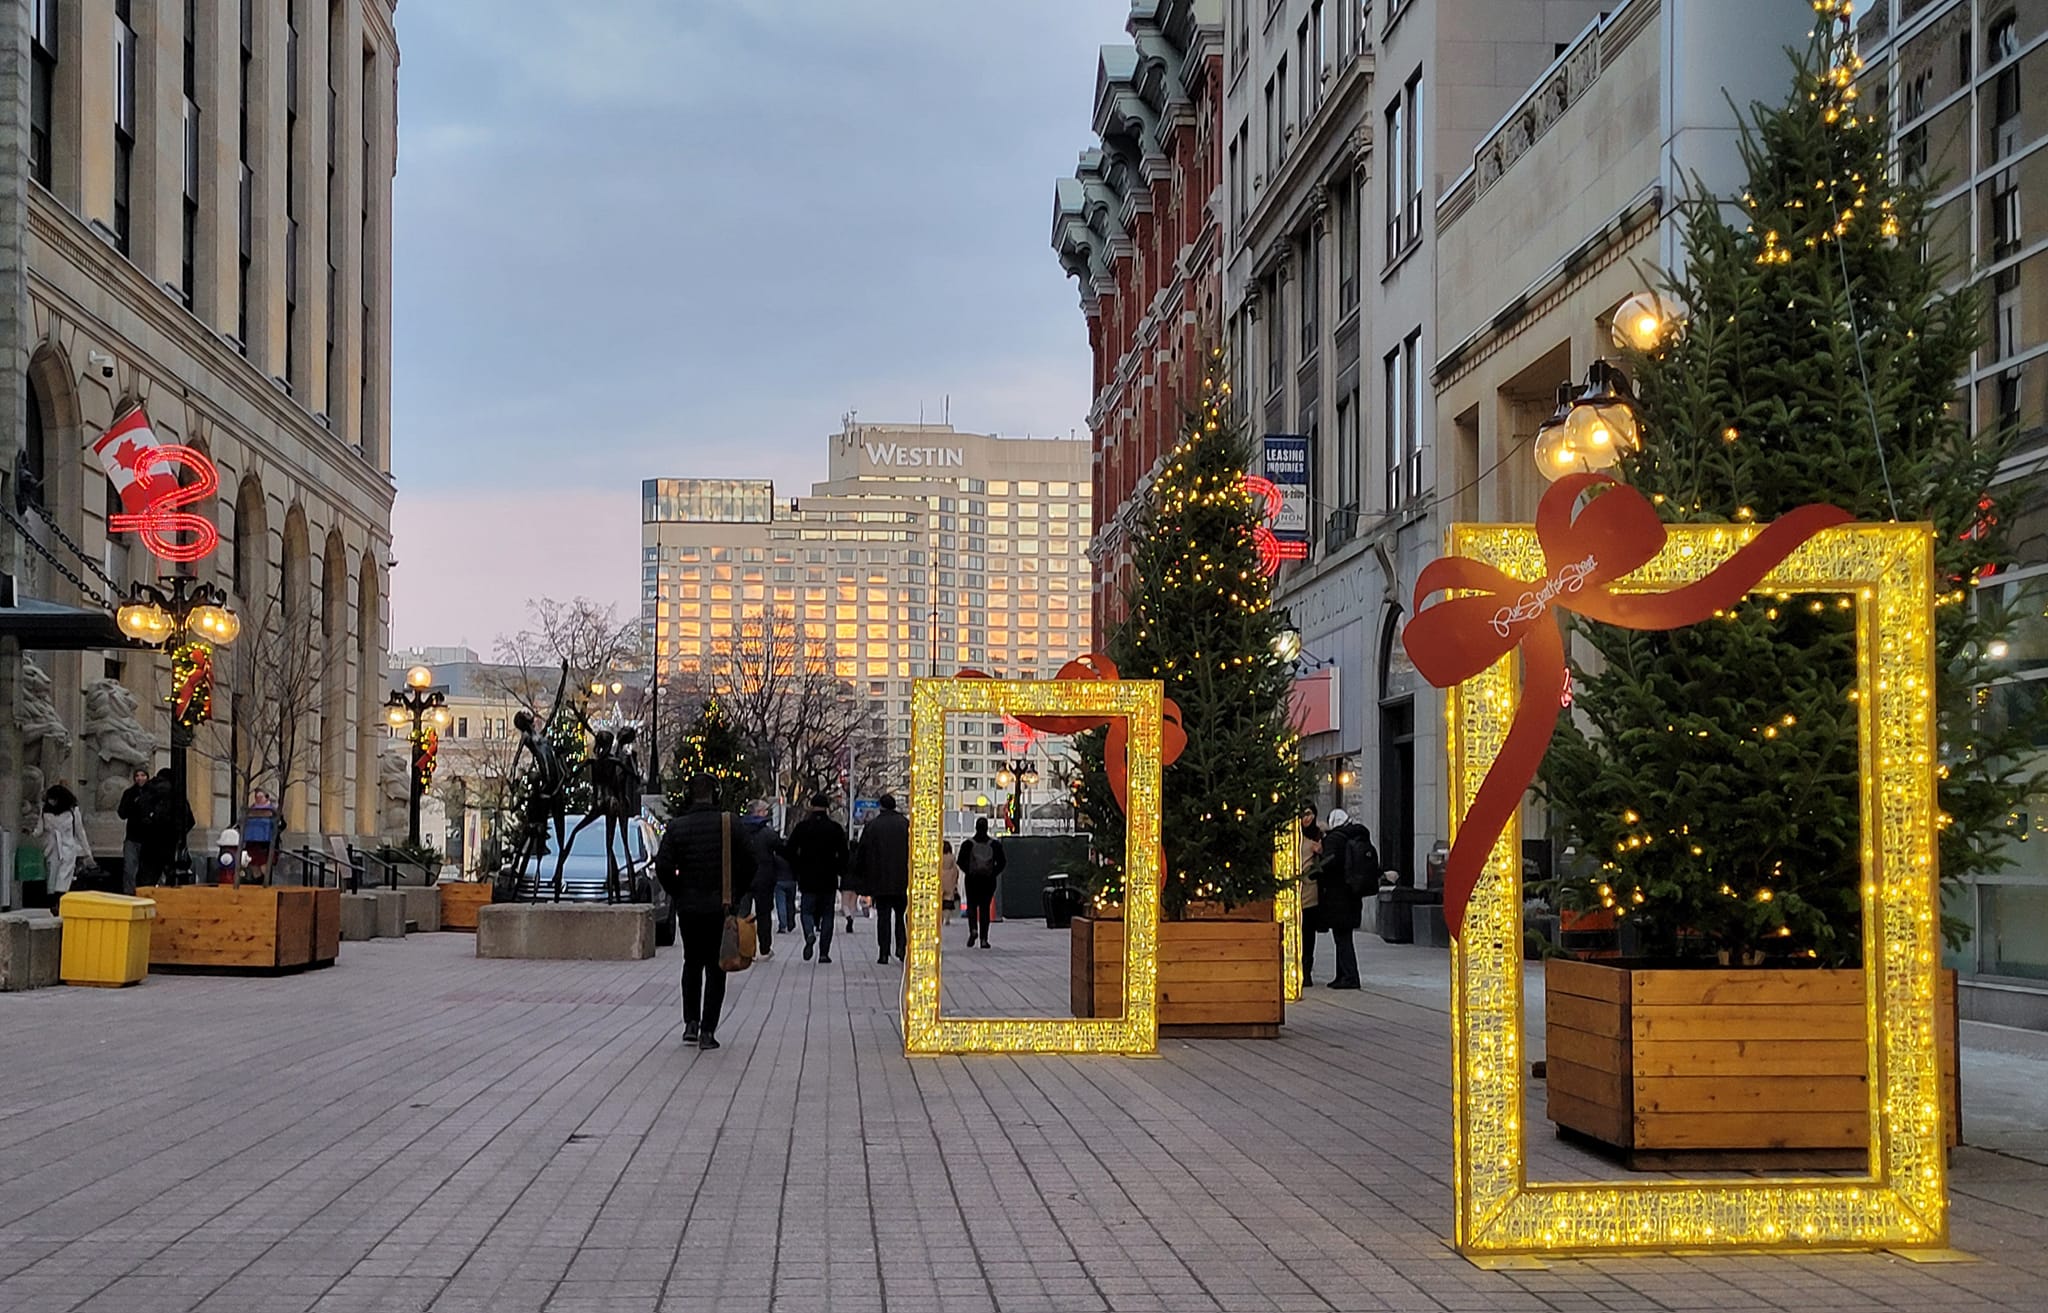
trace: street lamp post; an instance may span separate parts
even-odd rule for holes
[[[1014,761],[1006,762],[999,768],[996,778],[999,786],[1011,790],[1011,801],[1008,828],[1011,834],[1021,833],[1027,805],[1028,790],[1038,782],[1038,770],[1028,757],[1020,757]]]
[[[218,586],[179,574],[161,578],[158,584],[137,581],[116,616],[117,625],[127,637],[139,643],[171,652],[173,663],[172,718],[170,758],[174,795],[187,799],[187,753],[194,740],[196,728],[211,716],[214,648],[231,645],[240,632],[240,620],[228,606],[227,593]],[[181,871],[188,868],[181,854]]]
[[[391,691],[386,702],[388,723],[394,728],[409,728],[409,846],[416,850],[421,847],[420,816],[424,787],[422,754],[425,727],[431,725],[437,731],[446,727],[449,719],[443,691],[431,689],[433,674],[429,667],[417,664],[406,671],[406,689]]]

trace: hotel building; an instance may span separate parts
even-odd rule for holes
[[[1045,678],[1089,646],[1090,447],[1079,441],[995,437],[959,432],[947,425],[863,425],[850,420],[829,441],[827,476],[807,496],[780,503],[767,480],[660,478],[643,482],[642,612],[644,636],[665,682],[710,687],[722,648],[749,618],[780,611],[790,615],[880,725],[892,762],[907,761],[912,680],[973,667],[1003,678]],[[966,809],[999,795],[995,774],[1006,755],[1001,723],[955,722],[959,740],[951,745],[948,809]]]

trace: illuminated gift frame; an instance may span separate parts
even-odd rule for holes
[[[1494,846],[1451,953],[1456,1245],[1464,1254],[1573,1253],[1683,1249],[1903,1248],[1946,1245],[1948,1199],[1934,1030],[1938,968],[1934,759],[1931,530],[1925,524],[1849,526],[1823,531],[1762,579],[1753,593],[1853,593],[1856,617],[1864,935],[1871,1134],[1869,1175],[1732,1181],[1527,1182],[1523,1123],[1521,822],[1518,812]],[[1518,700],[1519,664],[1512,654],[1449,693],[1446,711],[1452,825],[1455,829],[1500,749]],[[1675,525],[1657,558],[1613,586],[1615,592],[1658,593],[1703,578],[1755,535],[1754,527]],[[1547,578],[1547,565],[1530,526],[1458,525],[1448,534],[1448,549],[1531,583]]]
[[[1021,1053],[1152,1053],[1157,1051],[1157,937],[1161,864],[1160,815],[1164,695],[1161,682],[1076,679],[1037,681],[926,678],[914,682],[911,715],[911,872],[904,1005],[904,1041],[906,1054]],[[961,1018],[940,1016],[940,929],[943,919],[940,868],[944,810],[946,718],[949,714],[1091,716],[1126,720],[1128,772],[1123,910],[1125,941],[1123,1016],[1095,1018]]]
[[[1282,883],[1275,896],[1275,918],[1281,926],[1282,956],[1282,989],[1284,1002],[1300,1001],[1303,981],[1301,954],[1302,907],[1299,881],[1303,876],[1301,869],[1301,829],[1298,821],[1291,821],[1282,831],[1276,843],[1273,873]]]

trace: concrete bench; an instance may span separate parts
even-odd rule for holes
[[[417,887],[403,886],[396,891],[404,900],[406,921],[409,929],[424,932],[438,932],[441,927],[441,895],[438,886]]]
[[[482,958],[599,961],[630,961],[651,959],[655,954],[655,913],[652,905],[494,904],[478,908],[477,957]]]
[[[43,911],[20,911],[0,915],[0,991],[16,991],[55,986],[60,980],[62,920]]]
[[[378,890],[340,894],[341,914],[341,936],[344,941],[359,941],[382,937],[395,938],[405,936],[410,918],[406,890]]]

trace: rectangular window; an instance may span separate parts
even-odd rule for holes
[[[32,179],[47,188],[52,185],[53,155],[52,145],[54,84],[56,77],[58,43],[57,0],[31,0],[32,60],[30,102],[30,165]]]
[[[251,328],[250,321],[252,261],[254,175],[250,164],[253,51],[254,44],[252,0],[240,0],[239,16],[238,111],[238,219],[237,340],[246,356]]]
[[[1282,291],[1284,284],[1277,277],[1267,283],[1264,314],[1266,325],[1266,346],[1269,394],[1277,395],[1283,387],[1286,367],[1285,336],[1282,326]]]
[[[1269,78],[1264,89],[1264,152],[1262,176],[1270,182],[1281,156],[1279,145],[1280,131],[1279,110],[1276,79]]]
[[[1406,468],[1404,482],[1406,494],[1411,498],[1419,495],[1422,489],[1422,415],[1424,407],[1424,381],[1422,355],[1422,332],[1419,326],[1408,337],[1404,345],[1408,399],[1404,416],[1406,424],[1404,443]]]
[[[300,266],[299,183],[300,172],[299,37],[300,13],[303,0],[288,0],[286,18],[286,123],[285,330],[284,376],[288,393],[297,396],[298,316]]]
[[[1404,454],[1401,448],[1401,436],[1405,428],[1403,415],[1406,390],[1404,384],[1401,348],[1396,348],[1385,356],[1383,362],[1383,391],[1385,407],[1384,437],[1385,477],[1385,509],[1392,510],[1401,503],[1401,472]]]
[[[1277,91],[1275,103],[1275,146],[1273,162],[1276,166],[1284,160],[1290,148],[1292,129],[1288,120],[1289,104],[1289,71],[1287,58],[1283,55],[1277,66],[1275,76]]]
[[[1311,89],[1317,84],[1314,45],[1310,19],[1305,16],[1297,31],[1295,65],[1299,72],[1295,120],[1305,132],[1314,108]]]
[[[1385,230],[1386,257],[1389,261],[1403,249],[1402,220],[1405,183],[1400,174],[1400,163],[1406,159],[1406,143],[1407,124],[1404,100],[1398,95],[1385,111],[1385,124],[1383,133],[1386,187],[1385,204]]]
[[[1309,20],[1312,32],[1313,63],[1306,70],[1312,83],[1311,104],[1318,108],[1323,101],[1328,79],[1332,72],[1324,10],[1324,0],[1313,0]]]
[[[1302,238],[1299,245],[1300,270],[1300,286],[1301,358],[1305,362],[1317,353],[1319,342],[1320,281],[1319,248],[1316,231],[1312,228]]]
[[[181,220],[180,292],[184,305],[189,309],[194,306],[196,289],[196,263],[201,126],[197,95],[197,0],[185,0],[182,61],[183,165]]]
[[[114,36],[114,157],[113,226],[117,247],[124,255],[130,253],[132,234],[132,190],[133,158],[136,130],[136,36],[132,23],[132,0],[116,0]]]
[[[1335,480],[1335,498],[1340,512],[1357,513],[1360,497],[1361,455],[1358,440],[1357,395],[1355,391],[1338,400],[1336,412],[1336,449],[1334,454]]]
[[[1338,185],[1336,202],[1337,218],[1336,227],[1338,290],[1338,309],[1340,317],[1350,312],[1358,303],[1359,223],[1359,196],[1353,180],[1347,179]]]
[[[1408,189],[1404,209],[1404,241],[1412,243],[1420,239],[1423,189],[1422,170],[1422,144],[1424,133],[1421,74],[1419,70],[1409,79],[1405,89],[1408,127],[1403,165]]]

